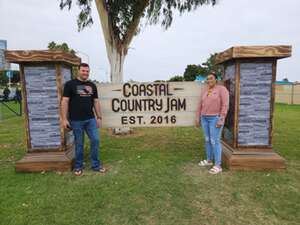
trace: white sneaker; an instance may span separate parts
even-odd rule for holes
[[[198,165],[202,167],[211,166],[214,164],[211,162],[206,161],[208,160],[203,160],[199,162]]]

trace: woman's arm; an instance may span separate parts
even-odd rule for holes
[[[221,105],[220,118],[218,122],[219,125],[223,125],[225,121],[226,116],[228,111],[229,103],[229,94],[228,90],[224,87],[222,87],[220,93],[221,101]]]

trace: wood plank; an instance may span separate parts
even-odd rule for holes
[[[149,127],[180,126],[194,126],[196,118],[197,107],[200,101],[200,97],[201,91],[204,85],[197,82],[166,82],[164,83],[136,83],[114,84],[103,84],[97,85],[98,92],[100,97],[100,101],[102,114],[102,123],[103,127]],[[174,107],[170,107],[172,102]]]
[[[275,84],[276,80],[277,66],[277,62],[275,59],[274,62],[272,64],[272,78],[271,91],[270,108],[270,120],[269,137],[269,145],[272,146],[273,135],[274,119],[274,115],[275,97]]]
[[[16,163],[16,171],[19,172],[31,172],[52,171],[70,171],[72,170],[72,166],[74,155],[74,146],[72,146],[72,148],[65,152],[41,152],[27,153],[22,159],[17,162]]]
[[[22,65],[20,65],[20,77],[22,89],[22,101],[23,105],[22,106],[24,110],[24,120],[25,134],[25,138],[27,146],[27,150],[31,149],[32,146],[31,145],[30,133],[29,124],[28,109],[27,98],[26,85],[24,71],[24,66]]]
[[[57,86],[58,102],[59,107],[58,108],[60,117],[59,118],[60,130],[61,140],[61,144],[60,151],[63,151],[65,147],[66,143],[65,142],[65,129],[63,128],[62,121],[62,116],[61,101],[63,93],[62,92],[62,81],[61,64],[56,64],[56,82]]]
[[[7,61],[13,63],[20,63],[31,62],[29,63],[38,62],[62,62],[71,65],[79,65],[81,61],[81,59],[75,55],[63,51],[51,50],[26,50],[28,51],[20,50],[14,50],[10,51],[5,51],[5,56]]]
[[[292,53],[292,46],[290,45],[269,45],[267,46],[238,46],[232,47],[220,53],[216,56],[216,63],[219,64],[223,63],[226,61],[234,59],[239,59],[244,58],[242,59],[257,58],[278,58],[276,59],[290,57]]]
[[[238,152],[233,148],[231,148],[227,145],[223,143],[222,148],[222,159],[224,166],[225,166],[231,170],[271,170],[269,169],[276,170],[281,170],[286,168],[286,164],[285,159],[276,153],[272,151],[273,152]]]

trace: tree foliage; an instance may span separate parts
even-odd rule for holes
[[[59,50],[73,54],[75,54],[76,53],[74,49],[70,48],[67,43],[65,43],[59,44],[53,41],[48,44],[48,49],[51,50]]]
[[[214,72],[219,76],[221,76],[221,72],[219,67],[216,65],[215,60],[216,54],[211,54],[209,58],[205,62],[200,65],[194,65],[196,64],[191,65],[187,65],[183,76],[185,81],[194,81],[197,75],[207,76],[209,73]]]
[[[76,51],[68,46],[68,44],[66,43],[59,44],[53,41],[48,44],[48,49],[51,50],[58,50],[73,54],[75,55],[76,53]],[[78,67],[76,66],[72,66],[72,78],[75,78],[77,76],[78,72]]]
[[[9,80],[8,76],[6,74],[6,70],[4,70],[0,72],[0,86],[6,86],[8,84]],[[12,84],[20,82],[20,75],[19,71],[13,70],[13,76],[11,78],[11,83],[14,83]]]
[[[125,58],[128,52],[129,46],[133,38],[139,31],[142,26],[149,23],[150,25],[159,23],[166,29],[171,26],[173,19],[174,12],[178,12],[181,14],[192,11],[205,4],[210,5],[215,5],[217,0],[94,0],[99,16],[105,42],[106,50],[111,69],[111,81],[115,83],[123,82],[123,67]],[[60,8],[62,9],[66,8],[71,9],[74,2],[76,2],[80,9],[77,21],[79,31],[92,24],[93,24],[92,11],[92,4],[93,0],[60,0]]]
[[[175,75],[177,76],[171,77],[169,81],[173,82],[178,81],[184,81],[184,77],[180,75]]]
[[[173,19],[174,12],[177,11],[181,14],[192,11],[205,4],[215,5],[217,0],[94,0],[97,1],[103,1],[109,16],[109,18],[115,36],[121,41],[125,40],[132,24],[139,18],[144,18],[145,23],[150,24],[155,24],[160,23],[166,29],[171,26]],[[92,11],[92,0],[60,0],[60,9],[68,8],[70,10],[74,1],[76,2],[80,9],[80,12],[77,19],[78,29],[79,31],[92,24],[93,24]]]
[[[171,82],[173,82],[184,81],[184,77],[180,75],[177,75],[172,77],[168,80]]]

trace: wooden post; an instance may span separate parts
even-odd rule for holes
[[[216,62],[225,68],[223,73],[224,82],[229,91],[230,97],[230,107],[223,131],[223,162],[229,169],[246,170],[275,169],[281,169],[285,168],[285,160],[273,151],[272,143],[273,129],[273,119],[275,96],[275,87],[277,60],[283,58],[291,56],[291,46],[242,46],[238,47],[233,47],[217,55]]]
[[[59,51],[52,51],[46,50],[44,51],[5,51],[6,60],[13,63],[18,63],[20,67],[24,113],[25,125],[25,135],[27,147],[25,156],[16,163],[16,171],[21,172],[59,171],[71,170],[74,151],[73,137],[72,132],[63,130],[61,119],[60,103],[62,95],[62,89],[65,82],[71,79],[72,73],[72,66],[79,65],[81,60],[77,56]]]
[[[294,88],[295,84],[293,82],[291,90],[291,103],[293,106],[294,102],[294,95],[295,93]]]

